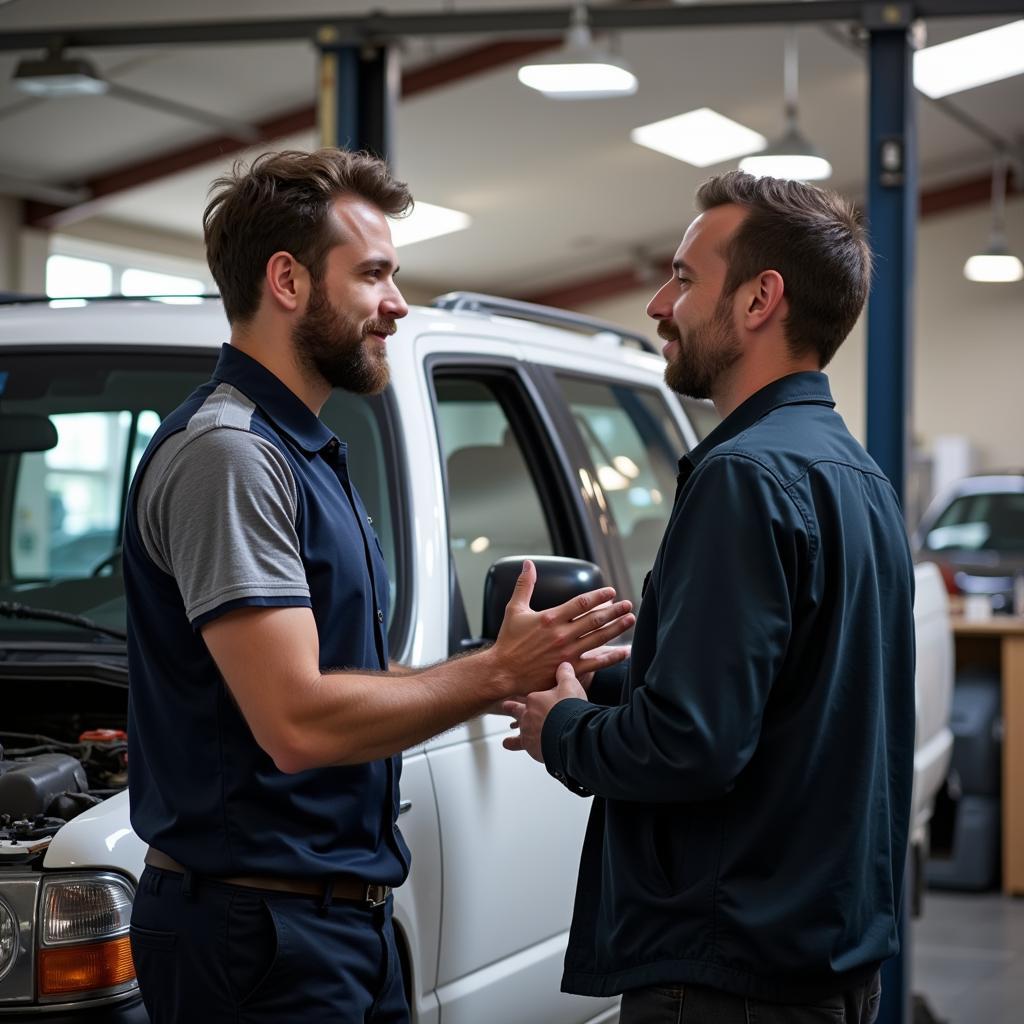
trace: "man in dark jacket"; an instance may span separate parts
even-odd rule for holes
[[[521,728],[505,745],[528,751],[571,790],[596,795],[584,847],[563,989],[596,996],[623,992],[622,1024],[701,1021],[872,1021],[878,1010],[880,963],[898,951],[898,917],[910,812],[914,737],[913,570],[897,494],[836,413],[823,369],[855,323],[867,295],[871,257],[857,213],[843,198],[812,186],[733,172],[708,181],[697,193],[700,214],[685,233],[670,278],[647,307],[665,343],[666,381],[681,394],[712,399],[724,422],[682,460],[671,519],[644,590],[626,685],[602,708],[598,687],[588,696],[567,664],[559,667],[557,687],[505,705]]]

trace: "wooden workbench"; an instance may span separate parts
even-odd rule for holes
[[[1004,893],[1024,896],[1024,616],[999,616],[973,622],[956,615],[952,621],[956,647],[957,668],[972,664],[995,668],[1000,674],[1002,690],[1002,714],[1004,725],[1002,764],[1002,880]]]

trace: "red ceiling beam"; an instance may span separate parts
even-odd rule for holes
[[[252,145],[227,136],[218,136],[100,174],[83,183],[90,192],[90,198],[82,203],[64,207],[33,201],[26,201],[24,219],[28,226],[53,229],[76,222],[95,214],[109,198],[120,193],[244,150]],[[405,98],[432,90],[559,45],[559,38],[503,41],[478,47],[404,73],[401,84],[401,97]],[[316,105],[308,105],[294,111],[265,120],[257,125],[260,141],[269,143],[286,136],[315,128],[317,121]]]

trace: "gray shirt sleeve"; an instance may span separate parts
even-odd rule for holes
[[[168,438],[152,457],[140,484],[136,508],[137,522],[146,550],[157,566],[176,579],[190,622],[206,621],[224,605],[309,605],[309,591],[296,532],[297,490],[288,461],[272,444],[251,431],[218,426],[193,436],[185,431]]]

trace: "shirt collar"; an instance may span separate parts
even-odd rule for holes
[[[290,437],[307,453],[314,454],[335,439],[333,434],[321,420],[278,378],[259,362],[237,348],[224,343],[212,378],[236,388],[254,402],[275,425]]]
[[[785,405],[800,404],[818,404],[834,407],[835,403],[830,390],[827,376],[820,372],[806,371],[791,374],[773,381],[756,392],[742,403],[727,417],[698,445],[680,459],[680,471],[689,474],[717,446],[733,438],[775,409]]]

